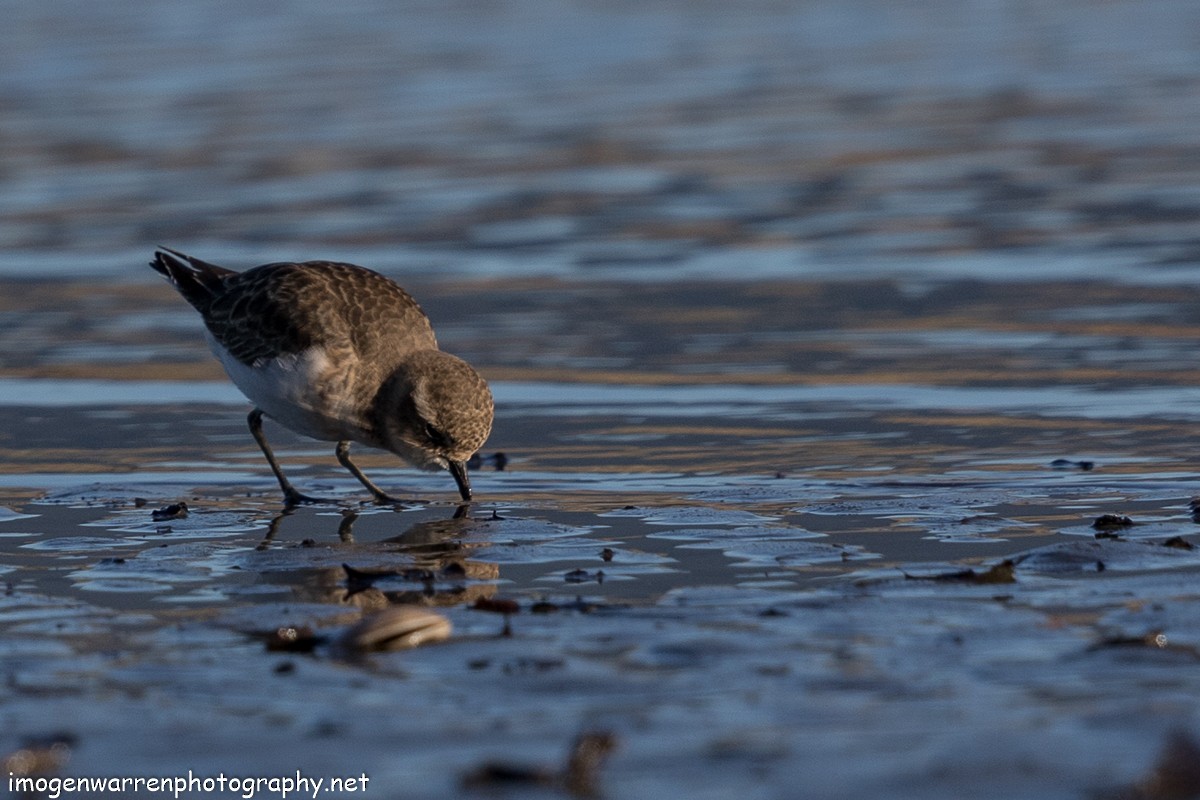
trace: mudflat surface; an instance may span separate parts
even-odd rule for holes
[[[1059,3],[1043,10],[964,3],[793,5],[551,4],[527,0],[484,7],[298,4],[286,14],[198,2],[185,10],[143,3],[22,8],[0,34],[0,187],[0,755],[14,776],[369,776],[369,783],[324,796],[894,797],[1167,798],[1199,795],[1200,549],[1189,500],[1197,493],[1197,194],[1195,10],[1189,3]],[[477,364],[497,396],[497,424],[472,479],[479,501],[457,516],[452,481],[364,450],[357,460],[382,486],[414,500],[402,511],[371,505],[325,444],[266,429],[294,482],[332,502],[287,512],[244,423],[248,407],[204,347],[200,321],[144,264],[159,243],[235,268],[286,258],[336,258],[371,265],[403,282],[431,316],[443,347]],[[361,619],[403,602],[442,613],[454,626],[448,640],[395,652],[355,653],[345,637]],[[616,746],[594,774],[566,768],[573,740],[602,733]]]

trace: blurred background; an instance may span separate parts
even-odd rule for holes
[[[459,799],[460,777],[484,763],[560,764],[575,736],[602,724],[622,737],[604,780],[613,797],[772,800],[801,785],[810,797],[1043,798],[1198,796],[1200,612],[1193,514],[1200,410],[1200,4],[1192,0],[477,0],[238,0],[0,0],[0,576],[0,755],[70,745],[78,774],[269,773],[370,774],[376,787]],[[296,486],[344,502],[280,515],[278,489],[245,427],[246,403],[205,348],[200,319],[146,264],[160,244],[239,270],[266,261],[322,258],[358,262],[398,278],[428,310],[442,345],[476,365],[494,388],[498,415],[484,454],[506,453],[508,468],[477,471],[475,518],[450,521],[453,483],[364,448],[358,463],[387,489],[415,493],[423,505],[400,513],[371,507],[326,444],[267,429]],[[425,565],[430,555],[470,559],[483,590],[561,613],[516,615],[513,637],[497,637],[499,619],[467,608],[471,592],[444,595],[457,638],[361,668],[268,650],[247,632],[303,623],[324,632],[359,614],[344,569]],[[164,523],[153,513],[183,501],[190,516]],[[1132,523],[1098,531],[1101,515]]]
[[[1200,248],[1200,6],[1186,0],[1008,0],[665,2],[510,0],[415,2],[227,2],[223,0],[6,3],[0,28],[0,274],[15,278],[78,274],[151,280],[144,265],[151,247],[164,243],[237,268],[270,259],[330,257],[420,276],[649,279],[862,276],[903,273],[994,278],[1103,277],[1144,282],[1192,281]]]

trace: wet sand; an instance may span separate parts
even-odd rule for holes
[[[594,286],[504,288],[490,282],[421,286],[433,319],[452,318],[446,345],[485,365],[498,399],[498,423],[485,454],[506,453],[506,469],[483,466],[473,478],[480,501],[456,521],[450,477],[409,471],[384,454],[363,454],[363,467],[421,504],[401,512],[372,506],[323,445],[272,431],[296,483],[341,501],[282,515],[276,486],[244,428],[245,403],[224,382],[166,286],[54,283],[56,293],[90,292],[99,311],[59,320],[35,303],[44,284],[12,285],[39,329],[23,365],[5,370],[0,527],[9,751],[48,735],[70,736],[69,775],[182,772],[365,774],[403,796],[458,796],[460,779],[488,762],[557,765],[578,733],[608,730],[621,742],[601,777],[610,796],[644,796],[666,783],[676,795],[721,796],[736,786],[759,786],[763,796],[803,779],[817,796],[871,796],[909,780],[912,796],[987,795],[1071,796],[1133,782],[1149,769],[1173,728],[1190,729],[1196,648],[1192,495],[1193,372],[1185,361],[1189,292],[1067,284],[954,284],[917,297],[893,282],[798,283]],[[332,642],[364,614],[398,602],[418,602],[447,614],[456,631],[446,643],[347,660]],[[309,653],[269,650],[263,636],[293,625],[321,639]],[[1127,514],[1137,525],[1099,532],[1092,523],[1103,514]],[[506,318],[536,315],[545,333],[503,329]],[[129,348],[130,320],[165,321],[135,334],[153,349]],[[515,601],[509,620],[476,607],[479,601]],[[187,517],[155,520],[154,512],[183,501]],[[49,402],[28,403],[50,380],[56,388]],[[387,574],[365,584],[343,568]],[[182,735],[186,753],[153,745]]]
[[[287,15],[253,11],[237,26],[215,1],[168,12],[143,4],[21,10],[1,34],[0,172],[0,758],[16,776],[370,776],[369,785],[325,796],[887,797],[1172,797],[1197,795],[1200,540],[1193,517],[1200,376],[1195,365],[1197,176],[1190,4],[1066,3],[1043,9],[932,2],[904,8],[868,1],[831,7],[569,5],[525,1],[473,9],[353,4],[354,15],[301,4]],[[160,243],[236,268],[293,256],[353,259],[395,276],[423,303],[445,348],[478,365],[497,396],[497,425],[473,481],[479,501],[457,519],[453,481],[364,450],[361,466],[414,503],[404,511],[372,506],[326,446],[268,428],[293,481],[338,502],[283,513],[274,481],[244,426],[248,408],[204,346],[199,319],[143,264]],[[394,652],[362,652],[345,637],[363,617],[399,604],[419,604],[453,623],[448,640]],[[568,765],[572,743],[590,732],[592,751]]]

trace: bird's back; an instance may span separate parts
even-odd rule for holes
[[[365,364],[394,364],[410,352],[437,348],[436,338],[426,315],[413,298],[395,282],[373,271],[350,264],[323,261],[271,263],[237,273],[169,251],[157,254],[153,267],[168,277],[188,302],[198,309],[215,341],[241,363],[251,366],[275,357],[303,353],[316,345],[328,351],[332,357],[349,356]]]
[[[312,262],[267,264],[225,278],[225,291],[211,302],[205,321],[213,335],[234,357],[246,364],[319,346],[335,351],[347,348],[363,363],[386,363],[418,349],[437,349],[436,338],[426,315],[412,297],[394,282],[370,270],[348,264],[317,261]]]

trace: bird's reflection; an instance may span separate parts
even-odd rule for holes
[[[269,521],[267,531],[262,541],[257,545],[256,550],[267,550],[278,536],[280,526],[284,519],[295,514],[297,506],[287,506]],[[354,544],[353,525],[359,516],[356,511],[344,510],[337,531],[339,540],[344,544]]]
[[[493,596],[497,592],[493,582],[500,576],[498,564],[469,560],[470,553],[485,543],[464,541],[475,522],[468,513],[469,505],[458,505],[449,518],[422,520],[411,525],[398,535],[374,542],[355,543],[354,526],[360,515],[352,510],[343,511],[336,530],[339,543],[352,546],[336,552],[343,562],[340,566],[305,567],[303,557],[298,557],[296,569],[272,570],[262,576],[270,582],[285,582],[292,587],[298,600],[347,605],[372,611],[398,602],[440,606],[455,605]],[[256,549],[283,555],[300,550],[285,547],[278,539],[284,520],[297,512],[289,507],[270,520],[266,534]],[[303,549],[323,547],[319,539],[310,537],[298,542]],[[326,518],[310,517],[310,521]]]
[[[456,506],[454,512],[449,520],[418,523],[400,536],[385,541],[402,542],[414,530],[428,526],[433,530],[444,526],[449,531],[452,527],[456,531],[463,526],[454,524],[464,522],[469,524],[471,520],[469,514],[470,504],[464,503]],[[298,506],[286,506],[268,522],[268,527],[263,539],[256,547],[260,550],[268,549],[277,537],[282,521],[296,512]],[[359,517],[358,513],[350,509],[346,509],[342,512],[342,518],[337,530],[339,541],[344,544],[354,544],[353,525]]]

